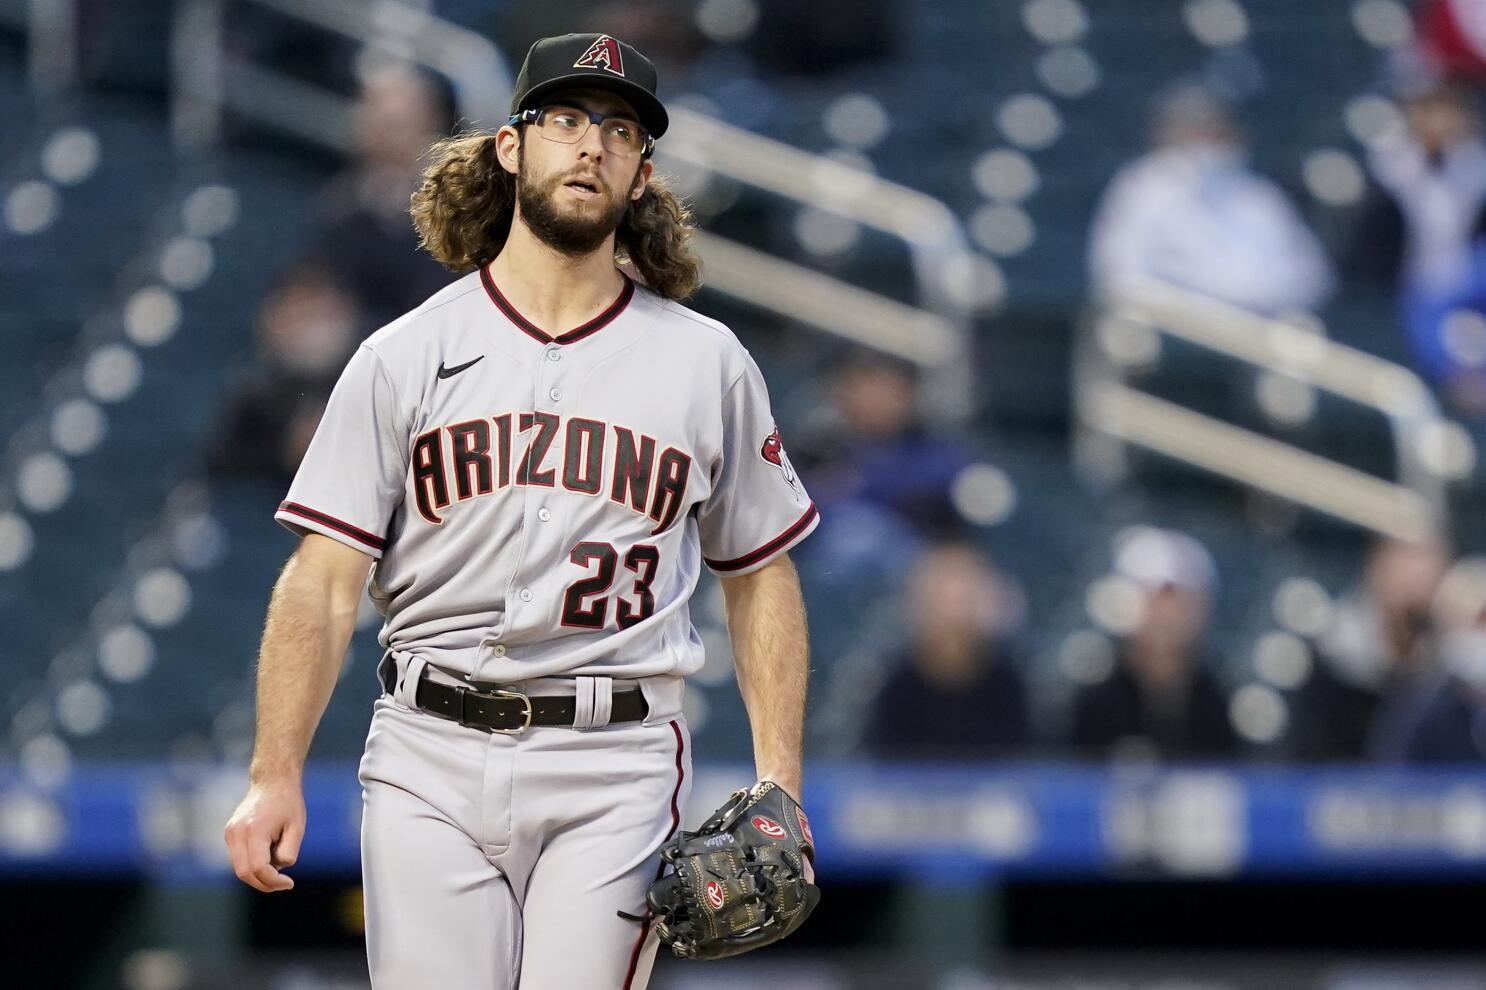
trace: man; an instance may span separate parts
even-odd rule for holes
[[[417,239],[407,220],[408,199],[418,184],[421,167],[419,159],[435,141],[449,136],[455,129],[458,114],[453,89],[443,77],[429,71],[391,65],[371,71],[362,81],[353,116],[354,159],[321,193],[320,223],[308,256],[331,270],[371,318],[368,326],[380,326],[418,305],[449,282],[448,273],[433,259],[417,251]]]
[[[1022,606],[1019,589],[975,547],[967,543],[946,543],[928,550],[914,563],[905,597],[910,628],[908,642],[874,700],[863,733],[867,750],[877,759],[992,759],[1023,752],[1031,742],[1027,689],[1008,643]]]
[[[917,410],[919,387],[913,367],[881,355],[860,354],[846,361],[834,377],[831,393],[835,414],[829,438],[822,438],[819,467],[811,474],[818,502],[827,510],[842,502],[880,510],[898,518],[926,537],[949,536],[960,519],[950,493],[961,472],[973,462],[969,451],[957,442],[934,431],[922,421]]]
[[[1435,539],[1413,542],[1384,537],[1372,544],[1360,583],[1336,603],[1328,627],[1313,646],[1315,660],[1312,673],[1295,697],[1288,748],[1295,758],[1312,761],[1342,761],[1388,757],[1422,696],[1435,681],[1436,632],[1430,609],[1451,560],[1447,546]]]
[[[1441,580],[1431,609],[1437,634],[1436,663],[1413,698],[1414,704],[1395,721],[1393,733],[1378,740],[1373,756],[1385,761],[1421,764],[1479,764],[1486,760],[1486,558],[1465,558],[1451,568]]]
[[[1280,190],[1247,167],[1243,135],[1216,97],[1199,88],[1183,87],[1166,96],[1156,109],[1152,151],[1120,169],[1104,194],[1091,227],[1089,257],[1091,280],[1097,293],[1115,295],[1150,278],[1189,289],[1252,311],[1271,314],[1317,307],[1331,291],[1331,270],[1321,246]]]
[[[1348,259],[1349,272],[1360,285],[1395,290],[1398,312],[1415,368],[1462,411],[1477,416],[1486,405],[1486,387],[1468,319],[1463,332],[1453,317],[1460,309],[1470,310],[1472,296],[1481,287],[1481,256],[1486,247],[1486,141],[1477,102],[1465,91],[1453,85],[1427,85],[1402,94],[1405,127],[1373,142],[1368,152],[1369,192],[1359,212]]]
[[[1145,526],[1124,542],[1116,558],[1115,571],[1136,584],[1143,594],[1139,623],[1120,642],[1118,664],[1108,680],[1080,689],[1073,702],[1072,739],[1082,751],[1118,758],[1213,759],[1234,757],[1238,744],[1230,725],[1224,693],[1212,674],[1202,643],[1208,628],[1217,573],[1211,555],[1199,542],[1184,533]]]
[[[508,126],[438,144],[412,211],[425,245],[442,263],[470,274],[369,338],[349,363],[277,519],[304,537],[273,591],[260,659],[257,736],[248,793],[226,829],[236,873],[260,891],[286,890],[306,822],[299,776],[314,728],[331,690],[369,567],[371,595],[384,616],[382,685],[359,775],[364,787],[362,857],[372,986],[488,990],[646,986],[656,948],[645,899],[689,789],[690,746],[681,707],[684,676],[702,666],[702,647],[686,611],[703,562],[722,578],[739,683],[750,716],[759,779],[798,795],[807,664],[805,622],[798,582],[786,553],[814,529],[818,514],[784,456],[759,370],[728,329],[677,304],[698,283],[682,206],[653,177],[649,154],[668,124],[649,61],[608,35],[567,35],[535,43],[519,76]],[[642,287],[617,267],[619,253],[646,279]]]
[[[357,302],[324,266],[300,262],[283,272],[257,315],[256,353],[221,408],[212,444],[211,468],[214,474],[257,476],[287,483],[298,467],[339,373],[364,332]]]

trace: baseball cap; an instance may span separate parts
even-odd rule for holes
[[[1136,526],[1121,535],[1114,570],[1137,583],[1149,594],[1173,587],[1210,595],[1217,583],[1217,571],[1211,555],[1201,543],[1184,533],[1150,526]]]
[[[640,123],[653,138],[659,138],[668,128],[668,114],[655,94],[657,74],[653,63],[633,47],[606,34],[575,33],[539,39],[529,49],[515,84],[511,109],[513,115],[541,105],[546,97],[560,90],[572,88],[593,88],[608,91],[626,99],[636,110]]]

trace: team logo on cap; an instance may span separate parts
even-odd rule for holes
[[[767,817],[760,815],[751,819],[751,824],[761,833],[771,838],[783,838],[786,834],[785,829],[778,823]]]
[[[725,902],[725,894],[723,888],[717,881],[713,880],[708,882],[706,888],[706,898],[709,905],[715,910],[720,910],[723,906]]]
[[[813,836],[808,819],[802,809],[798,808],[796,810],[798,823],[806,840],[810,845],[814,846]]]
[[[787,483],[799,494],[800,488],[796,473],[784,449],[779,429],[776,425],[772,433],[763,440],[760,450],[760,454],[765,460],[779,468]]]
[[[621,77],[625,76],[619,42],[607,35],[600,35],[574,64],[575,67],[601,68]]]

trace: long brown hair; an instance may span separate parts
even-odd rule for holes
[[[423,248],[446,268],[463,275],[493,260],[506,243],[514,213],[516,177],[505,169],[498,160],[496,134],[478,131],[442,140],[431,148],[422,180],[411,200],[411,215]],[[700,262],[691,249],[692,213],[659,175],[652,175],[642,196],[628,207],[616,232],[616,262],[632,265],[646,285],[667,299],[682,300],[694,294],[701,284]]]

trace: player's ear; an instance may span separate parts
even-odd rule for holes
[[[515,127],[507,125],[500,128],[494,136],[498,160],[503,168],[509,173],[514,174],[518,173],[521,141],[520,133]]]
[[[651,160],[645,159],[638,170],[634,184],[630,192],[631,201],[638,201],[646,189],[649,179],[653,172],[653,164]]]

